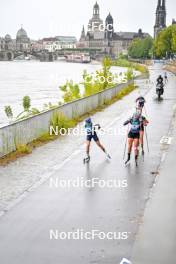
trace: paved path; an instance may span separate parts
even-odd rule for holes
[[[175,206],[176,196],[175,186],[176,182],[176,164],[175,160],[176,146],[176,117],[175,119],[175,124],[173,133],[169,136],[172,136],[172,143],[166,156],[159,174],[156,180],[156,184],[146,209],[142,225],[137,236],[132,255],[132,259],[134,264],[144,264],[153,263],[158,264],[175,263],[176,255],[175,257],[176,235],[176,230],[175,226],[176,214]]]
[[[148,133],[150,145],[150,154],[146,153],[145,164],[141,158],[139,168],[135,167],[133,162],[126,168],[123,163],[122,156],[124,145],[124,134],[110,136],[106,135],[102,137],[103,143],[107,148],[112,156],[112,161],[107,161],[99,149],[93,146],[91,153],[91,163],[85,167],[82,163],[83,153],[82,138],[78,147],[76,139],[67,150],[64,143],[62,149],[66,155],[59,152],[58,143],[52,143],[37,150],[31,155],[4,169],[8,172],[10,167],[12,170],[11,176],[16,172],[17,177],[26,162],[27,171],[32,167],[32,175],[41,179],[49,176],[54,180],[58,179],[74,181],[78,178],[86,180],[97,178],[106,182],[110,180],[121,181],[126,180],[129,188],[101,188],[97,185],[91,188],[82,187],[60,188],[51,188],[48,180],[40,186],[31,191],[18,203],[0,218],[0,258],[2,264],[32,264],[57,264],[70,264],[74,263],[81,264],[93,263],[110,264],[118,264],[123,257],[130,258],[138,229],[143,219],[145,208],[157,175],[150,173],[158,171],[161,164],[161,159],[163,152],[160,148],[160,138],[168,133],[172,119],[173,107],[176,101],[175,77],[170,77],[170,81],[165,94],[165,100],[158,102],[155,98],[155,88],[151,89],[146,97],[147,101],[146,109],[150,122]],[[122,124],[130,114],[128,110],[133,111],[136,91],[129,96],[95,116],[95,120],[116,129],[122,128]],[[50,230],[57,230],[61,232],[75,231],[79,229],[86,231],[99,230],[106,233],[110,231],[120,233],[121,237],[127,232],[128,239],[110,240],[58,240],[50,239]],[[151,79],[155,79],[160,70],[156,68],[152,70]],[[38,168],[38,157],[40,157],[40,164]],[[44,166],[45,170],[39,171]]]

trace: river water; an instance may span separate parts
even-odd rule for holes
[[[68,63],[63,61],[51,62],[25,61],[15,61],[13,62],[0,62],[0,127],[8,124],[8,120],[4,112],[4,106],[9,105],[12,107],[14,115],[15,116],[20,113],[23,109],[22,104],[22,98],[27,95],[31,97],[31,103],[32,107],[36,107],[41,110],[44,104],[50,102],[54,104],[59,102],[62,96],[60,91],[59,86],[65,83],[66,80],[74,80],[75,82],[79,82],[83,79],[81,77],[84,69],[89,73],[92,73],[101,68],[101,65],[95,64],[86,64]],[[126,70],[123,68],[114,67],[113,71],[118,73],[119,72],[123,72]]]

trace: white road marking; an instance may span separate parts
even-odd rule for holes
[[[160,141],[160,144],[163,145],[171,145],[172,141],[172,137],[164,136],[163,136]]]
[[[121,262],[119,263],[122,264],[131,264],[133,263],[128,260],[129,259],[123,258]]]

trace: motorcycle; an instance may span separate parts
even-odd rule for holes
[[[162,95],[164,94],[164,84],[162,83],[158,83],[156,87],[156,93],[158,97],[158,100],[160,100]]]

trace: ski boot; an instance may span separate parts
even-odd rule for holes
[[[130,160],[130,156],[131,156],[129,152],[128,157],[126,161],[125,164],[126,166],[128,164]]]
[[[138,156],[135,156],[135,162],[137,168],[138,166]]]

